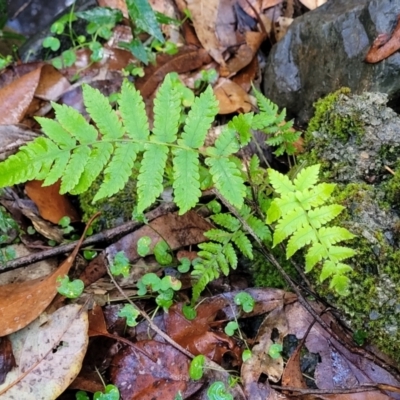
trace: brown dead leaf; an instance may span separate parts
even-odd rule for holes
[[[280,41],[286,34],[289,28],[293,21],[293,18],[283,17],[279,17],[275,25],[275,30],[274,28],[275,35],[275,39],[276,41]]]
[[[58,277],[67,275],[72,265],[82,243],[84,239],[87,227],[70,256],[52,273],[45,277],[19,283],[14,283],[0,286],[0,319],[2,323],[0,326],[0,336],[8,335],[23,328],[33,321],[44,311],[54,298],[57,293],[58,282],[57,281]],[[87,226],[88,227],[93,219],[92,217]]]
[[[377,382],[394,386],[399,387],[400,383],[395,377],[369,359],[360,354],[352,353],[344,344],[337,341],[317,323],[314,324],[306,338],[305,345],[309,352],[320,354],[321,361],[317,366],[315,373],[315,382],[318,388],[328,390],[330,389],[349,388],[349,389],[373,382]],[[299,302],[286,306],[286,314],[289,326],[289,334],[294,334],[299,339],[303,338],[313,319],[310,313],[304,309]],[[325,399],[344,400],[378,399],[380,400],[391,398],[384,393],[376,391],[374,392],[352,393],[330,395],[322,394],[318,394],[318,398]],[[334,318],[328,313],[324,313],[323,318],[330,327],[336,323]],[[311,304],[318,314],[324,309],[312,301]]]
[[[141,237],[146,236],[151,237],[150,254],[152,254],[152,250],[157,243],[162,240],[166,240],[170,248],[173,250],[183,247],[200,243],[206,240],[203,234],[207,230],[211,229],[212,225],[194,211],[190,211],[181,216],[176,213],[171,213],[158,218],[150,222],[149,226],[143,226],[140,229],[125,236],[117,242],[107,247],[106,252],[109,261],[112,262],[116,253],[120,251],[124,251],[127,258],[132,262],[140,258],[137,252],[137,242]]]
[[[219,114],[228,114],[232,113],[237,112],[245,113],[251,111],[252,107],[250,97],[240,86],[229,79],[224,78],[220,78],[214,88],[214,93],[219,103]]]
[[[136,342],[136,344],[143,352],[134,351],[132,348],[126,348],[119,352],[113,359],[110,370],[111,380],[119,389],[121,394],[121,398],[132,400],[149,400],[154,399],[173,400],[178,392],[192,393],[199,388],[199,384],[190,380],[188,375],[189,359],[179,351],[168,344],[150,340]],[[147,358],[144,354],[148,354]]]
[[[60,181],[59,181],[52,185],[48,186],[42,186],[42,181],[33,180],[26,183],[25,186],[25,190],[28,196],[37,206],[41,217],[57,225],[61,218],[66,216],[70,218],[72,223],[79,220],[79,216],[76,210],[72,205],[68,197],[59,193],[60,187]]]
[[[206,1],[186,0],[187,7],[191,13],[193,25],[195,29],[197,36],[205,50],[209,53],[214,60],[221,65],[224,65],[224,59],[223,54],[227,48],[237,44],[235,30],[235,17],[232,1],[210,0]]]
[[[22,125],[0,125],[0,161],[3,161],[18,150],[20,146],[24,144],[37,138],[38,134]]]
[[[250,64],[249,64],[233,77],[231,79],[234,83],[238,84],[245,92],[249,92],[250,91],[252,82],[255,80],[259,72],[259,65],[257,57],[254,57]]]
[[[0,124],[4,125],[7,124],[16,124],[22,120],[33,98],[40,79],[41,68],[39,68],[22,76],[0,90],[0,108],[2,112],[0,116]]]
[[[55,68],[50,65],[40,65],[38,68],[16,79],[7,85],[0,89],[0,107],[2,110],[0,117],[0,125],[12,124],[16,124],[22,120],[30,106],[34,97],[50,99],[55,100],[70,87],[69,83]]]
[[[282,386],[289,386],[299,388],[307,388],[307,385],[302,374],[300,366],[301,351],[304,344],[301,340],[293,353],[290,357],[286,364],[286,366],[283,372],[282,379]]]
[[[261,0],[263,1],[257,0],[238,0],[238,3],[243,10],[254,19],[257,19],[257,16],[253,9],[254,8],[259,15],[266,9],[277,6],[277,5],[282,3],[284,1],[282,0]],[[249,4],[250,2],[251,6]]]
[[[205,50],[196,48],[192,46],[187,46],[180,49],[176,55],[160,54],[157,56],[155,65],[149,65],[144,70],[145,73],[143,78],[139,78],[135,81],[135,85],[145,99],[149,98],[155,91],[166,75],[170,72],[185,73],[200,68],[201,66],[210,62],[210,58]]]
[[[387,34],[380,34],[374,41],[365,58],[365,61],[369,63],[375,63],[379,62],[393,54],[400,49],[400,17],[398,17],[398,21],[396,27],[391,35]]]
[[[55,101],[64,93],[70,89],[71,85],[67,79],[56,69],[52,65],[46,64],[41,68],[41,75],[35,93],[35,97],[42,99],[42,100]]]
[[[87,349],[88,341],[87,331],[88,327],[87,313],[80,305],[70,304],[60,309],[48,316],[46,321],[39,317],[24,329],[10,336],[17,365],[7,376],[6,381],[0,387],[0,397],[4,399],[20,399],[27,400],[48,399],[55,399],[65,390],[81,369],[83,359]]]
[[[228,60],[225,67],[220,67],[220,72],[221,76],[225,77],[229,77],[235,74],[244,68],[251,63],[254,58],[256,58],[256,54],[260,46],[266,37],[264,33],[260,32],[255,32],[247,31],[244,36],[246,43],[240,45],[238,49],[233,58]]]
[[[275,308],[263,321],[258,331],[255,344],[252,349],[252,357],[242,365],[241,374],[243,384],[246,392],[246,387],[254,382],[258,382],[262,373],[266,374],[271,382],[278,382],[281,378],[283,371],[283,360],[281,356],[275,359],[269,356],[268,352],[271,345],[275,343],[283,345],[283,338],[288,334],[288,325],[282,302],[279,307]],[[278,333],[272,337],[273,331]]]
[[[240,357],[241,351],[233,339],[224,333],[211,329],[211,325],[214,321],[219,310],[226,305],[226,300],[220,297],[209,303],[200,303],[196,309],[197,313],[196,318],[192,320],[187,320],[182,313],[182,303],[174,305],[169,308],[168,313],[164,315],[164,320],[167,334],[174,340],[189,351],[194,355],[202,354],[216,362],[221,363],[223,355],[229,351],[236,357],[236,362],[240,362]]]

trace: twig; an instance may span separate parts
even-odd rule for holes
[[[0,273],[19,268],[56,256],[71,252],[78,242],[76,241],[53,248],[9,261],[5,264],[3,268],[0,267]],[[137,229],[143,225],[143,222],[131,221],[115,228],[109,229],[91,236],[84,240],[82,246],[88,246],[101,243],[105,243],[115,241],[121,237]],[[155,209],[147,213],[146,216],[147,220],[150,221],[177,209],[175,203],[169,202],[171,203],[164,203]]]

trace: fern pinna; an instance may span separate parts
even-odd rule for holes
[[[354,249],[336,245],[336,243],[351,239],[355,236],[344,228],[336,226],[324,226],[341,213],[344,207],[337,204],[323,205],[331,196],[336,184],[324,183],[317,184],[320,165],[314,165],[302,170],[292,182],[288,177],[272,169],[268,169],[270,183],[280,196],[273,200],[267,214],[267,224],[277,222],[273,236],[273,247],[289,237],[286,249],[286,255],[288,259],[299,249],[308,246],[305,256],[306,261],[305,266],[306,273],[311,271],[317,263],[322,262],[322,269],[320,275],[320,282],[332,276],[330,287],[335,289],[340,294],[346,294],[349,282],[349,278],[345,274],[353,269],[350,266],[340,262],[355,255]]]
[[[83,87],[84,104],[97,129],[92,125],[77,111],[70,107],[53,103],[57,121],[44,118],[37,118],[45,135],[21,147],[19,152],[0,164],[0,188],[34,179],[43,180],[45,185],[49,185],[61,179],[61,193],[80,194],[87,190],[98,176],[104,171],[104,179],[93,201],[112,196],[123,188],[131,175],[138,155],[142,155],[137,181],[137,212],[142,212],[153,204],[164,188],[163,179],[167,158],[172,157],[174,200],[182,214],[196,205],[200,196],[199,149],[203,144],[207,133],[218,111],[218,104],[210,87],[195,99],[182,127],[180,123],[183,111],[180,87],[168,74],[158,91],[154,103],[154,128],[150,132],[143,99],[131,83],[125,80],[118,100],[118,113],[112,109],[108,99],[97,90],[87,85]],[[243,203],[245,188],[240,168],[230,157],[240,148],[233,128],[226,128],[214,144],[206,149],[205,159],[214,185],[230,203],[240,208]]]
[[[210,217],[217,227],[208,231],[204,235],[211,241],[199,244],[200,251],[197,253],[201,259],[194,267],[192,274],[196,279],[193,285],[193,289],[192,304],[196,301],[208,283],[218,278],[222,272],[226,277],[229,273],[230,269],[236,269],[237,265],[237,255],[233,245],[246,257],[253,260],[253,247],[251,242],[248,237],[248,233],[243,230],[242,223],[236,218],[228,213],[220,213]],[[271,241],[272,239],[270,231],[266,224],[252,214],[250,208],[244,204],[239,213],[241,217],[262,241]]]

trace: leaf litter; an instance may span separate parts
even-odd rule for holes
[[[246,289],[255,299],[255,309],[247,314],[234,302],[234,282],[218,281],[212,289],[224,293],[208,297],[198,306],[196,319],[188,320],[182,312],[186,294],[180,293],[180,300],[166,312],[155,316],[152,322],[179,345],[190,350],[191,355],[206,354],[209,358],[206,364],[217,369],[206,371],[203,379],[197,382],[190,379],[188,373],[190,358],[156,332],[150,323],[144,319],[137,327],[126,329],[125,320],[117,315],[121,305],[103,307],[118,310],[104,314],[99,306],[94,306],[88,322],[86,309],[76,304],[63,305],[51,315],[45,311],[56,295],[57,276],[69,273],[79,248],[79,242],[70,257],[54,271],[45,277],[22,282],[7,283],[1,287],[0,298],[2,373],[6,381],[0,387],[0,398],[21,398],[20,394],[32,391],[32,399],[42,395],[50,399],[58,397],[81,371],[73,387],[91,391],[98,390],[99,380],[84,380],[89,366],[107,364],[112,382],[118,386],[124,399],[174,398],[178,390],[187,399],[197,391],[196,398],[206,398],[208,385],[218,380],[223,381],[235,399],[279,399],[295,396],[310,399],[381,399],[398,398],[395,388],[400,386],[398,376],[382,368],[346,339],[337,340],[317,324],[298,301],[294,294],[275,289]],[[260,67],[256,53],[265,39],[275,42],[282,37],[293,16],[293,1],[287,1],[286,10],[282,10],[282,0],[246,1],[217,1],[201,2],[177,0],[176,5],[181,12],[188,7],[193,18],[182,25],[183,38],[174,39],[179,45],[175,55],[158,54],[154,65],[145,66],[143,77],[136,79],[136,86],[147,100],[151,100],[167,72],[178,72],[182,80],[194,82],[202,70],[216,67],[218,78],[213,90],[219,101],[220,114],[251,111],[253,102],[248,93],[252,82],[260,78]],[[77,63],[59,72],[48,64],[21,65],[1,75],[0,103],[3,111],[0,132],[3,141],[9,131],[13,130],[15,139],[1,147],[7,152],[9,147],[38,135],[33,129],[21,129],[18,123],[23,122],[28,127],[37,128],[32,116],[46,114],[50,109],[48,100],[71,101],[78,108],[82,104],[79,84],[72,86],[70,80],[83,66],[82,76],[105,91],[108,84],[110,93],[122,80],[114,74],[136,60],[126,51],[118,48],[118,40],[131,30],[118,26],[113,37],[105,44],[106,56],[100,63],[90,63],[88,50],[78,51]],[[106,274],[107,266],[118,251],[124,251],[130,262],[137,264],[129,278],[117,280],[125,290],[132,286],[131,296],[137,293],[136,284],[148,266],[153,265],[157,274],[161,275],[161,269],[152,259],[154,246],[165,238],[172,251],[181,250],[191,254],[191,261],[197,257],[191,247],[205,241],[203,233],[211,227],[206,219],[194,212],[182,217],[170,213],[109,245],[91,262],[81,275],[87,286]],[[76,221],[79,217],[66,198],[53,197],[33,183],[24,186],[45,219],[57,224],[60,216],[70,215]],[[240,356],[245,348],[241,337],[227,335],[224,330],[228,322],[237,321],[244,325],[247,319],[259,326],[257,332],[244,334],[252,346],[253,358],[243,363]],[[312,390],[305,384],[301,363],[303,350],[320,355],[314,377],[316,389]],[[291,334],[301,340],[292,355],[273,358],[267,353],[272,344],[284,344],[284,339]],[[369,53],[370,62],[387,57],[395,48],[396,29],[391,40],[381,37]],[[89,336],[96,340],[103,337],[115,344],[98,350],[98,359],[83,359],[87,349]],[[245,24],[245,33],[235,28],[238,6],[266,29],[251,29]],[[137,242],[143,235],[151,238],[151,250],[144,260],[137,254]],[[229,387],[229,374],[217,364],[236,369],[244,386]],[[126,2],[103,0],[100,5],[121,9],[127,17]],[[301,0],[309,10],[321,5],[324,1]],[[332,314],[325,312],[324,316],[335,329],[341,329]],[[344,388],[362,387],[371,391],[340,393]],[[111,291],[107,288],[98,302],[104,304]],[[157,10],[165,5],[152,2]],[[374,382],[381,382],[375,388],[367,386]],[[142,300],[140,306],[146,308],[146,302]],[[49,392],[43,393],[44,385]]]

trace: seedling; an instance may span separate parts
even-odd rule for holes
[[[155,300],[158,306],[163,308],[165,310],[169,309],[169,308],[173,303],[174,292],[180,290],[182,285],[179,280],[171,276],[165,276],[161,279],[154,273],[146,273],[137,283],[138,291],[138,295],[142,296],[146,295],[149,291],[153,293],[158,293]]]
[[[283,348],[281,344],[277,343],[275,343],[271,345],[268,350],[268,354],[272,359],[276,359],[280,357]]]
[[[150,253],[150,250],[151,238],[147,236],[144,236],[140,238],[137,243],[137,253],[142,257],[144,257]]]
[[[81,279],[76,279],[72,281],[71,282],[68,276],[64,276],[64,277],[59,276],[56,281],[60,284],[57,289],[58,293],[68,298],[73,299],[79,297],[82,293],[84,289],[84,284]]]
[[[70,217],[66,216],[62,217],[58,223],[58,224],[62,229],[64,235],[66,235],[74,231],[74,228],[69,224],[71,224],[71,220]]]
[[[130,304],[126,304],[120,311],[118,314],[118,316],[126,318],[126,324],[131,327],[135,327],[138,323],[137,318],[140,314],[139,310],[134,307]]]
[[[129,276],[130,268],[129,260],[128,259],[125,255],[123,251],[119,251],[114,257],[114,259],[112,265],[110,266],[110,270],[112,274],[112,275],[116,276],[121,275],[125,278]]]

